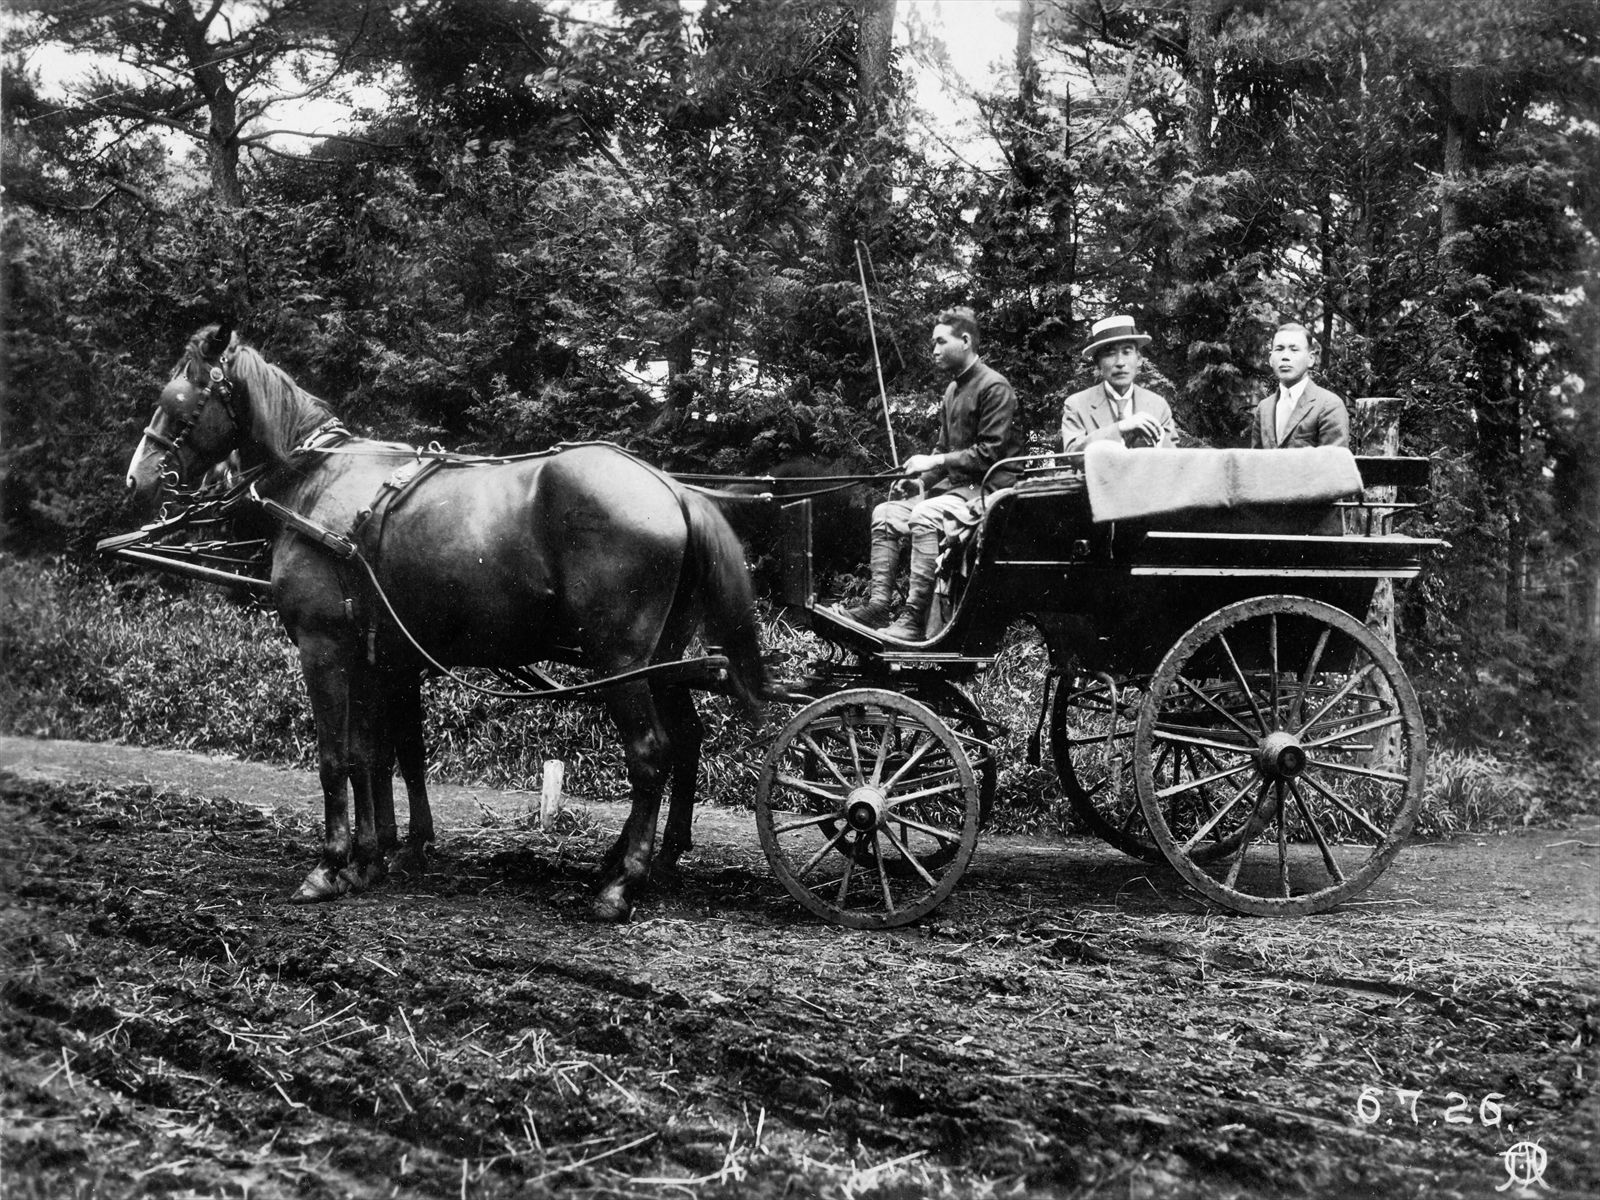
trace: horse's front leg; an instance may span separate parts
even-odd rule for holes
[[[345,890],[338,877],[349,861],[352,840],[348,814],[347,791],[349,772],[348,739],[350,701],[351,652],[339,639],[302,633],[297,638],[301,664],[317,734],[319,775],[324,798],[325,826],[321,858],[290,899],[299,904],[335,899]]]
[[[635,897],[649,875],[660,802],[671,748],[647,684],[637,683],[618,690],[607,703],[612,717],[622,735],[631,794],[631,810],[617,841],[601,865],[599,886],[591,909],[599,920],[624,922],[631,914]]]
[[[678,863],[684,853],[692,847],[692,819],[701,751],[704,738],[704,727],[697,711],[693,692],[686,687],[661,688],[655,693],[658,708],[668,733],[671,762],[669,805],[660,854],[656,866],[657,874],[676,875]]]
[[[320,778],[325,801],[325,835],[322,857],[291,898],[300,903],[329,900],[354,890],[362,890],[384,877],[383,857],[378,847],[372,788],[372,680],[346,638],[303,635],[300,641],[302,668],[312,705],[318,738]],[[352,832],[346,788],[355,797],[356,825]]]

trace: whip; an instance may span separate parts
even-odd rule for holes
[[[876,374],[887,430],[892,461],[897,468],[900,464],[882,372],[881,361],[875,331],[875,326],[862,256],[862,243],[858,238],[854,244],[857,264],[868,322]]]

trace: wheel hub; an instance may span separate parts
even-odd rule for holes
[[[847,823],[859,833],[870,833],[878,827],[884,808],[885,798],[882,792],[870,786],[862,786],[851,792],[846,801],[845,811]]]
[[[1258,753],[1258,762],[1261,773],[1269,779],[1292,779],[1303,771],[1307,762],[1306,752],[1296,736],[1283,730],[1271,734],[1263,741]]]

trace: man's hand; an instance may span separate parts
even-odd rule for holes
[[[1117,427],[1122,433],[1125,441],[1147,439],[1152,445],[1159,444],[1162,434],[1161,424],[1147,413],[1134,413],[1117,421]]]
[[[904,461],[901,468],[907,475],[919,475],[942,467],[944,463],[944,455],[917,454],[912,456]]]

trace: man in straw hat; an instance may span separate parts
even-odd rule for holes
[[[1129,447],[1174,445],[1172,414],[1167,400],[1135,383],[1144,361],[1140,348],[1152,339],[1138,330],[1132,316],[1118,314],[1095,322],[1082,353],[1094,361],[1101,380],[1097,385],[1069,396],[1064,406],[1062,420],[1063,452],[1081,452],[1090,441],[1115,438]]]
[[[979,358],[977,319],[970,308],[958,307],[939,314],[931,335],[934,364],[950,378],[942,402],[940,431],[934,453],[910,455],[900,466],[909,478],[895,483],[888,500],[876,506],[872,515],[871,578],[869,597],[861,604],[843,611],[844,616],[873,629],[888,625],[884,636],[905,641],[922,641],[933,592],[940,537],[947,524],[961,525],[970,522],[973,504],[991,467],[1002,460],[1022,454],[1025,447],[1015,423],[1017,404],[1010,382]],[[893,624],[889,624],[894,583],[902,553],[909,542],[910,554],[906,600]],[[1006,487],[1015,479],[1015,469],[1003,467],[988,479],[992,488]]]

